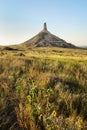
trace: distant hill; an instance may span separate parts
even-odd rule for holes
[[[70,43],[68,43],[64,40],[50,33],[47,29],[46,23],[44,23],[44,26],[42,31],[35,36],[29,40],[21,44],[23,45],[30,46],[41,47],[52,46],[56,47],[71,48],[76,48],[76,46]]]
[[[82,48],[87,49],[87,46],[79,46]]]
[[[3,50],[14,51],[18,51],[18,49],[7,46],[3,48]]]

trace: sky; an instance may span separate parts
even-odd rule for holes
[[[48,31],[49,31],[53,34],[63,39],[68,42],[78,46],[87,46],[87,0],[0,0],[0,45],[9,45],[18,44],[23,42],[29,39],[35,35],[42,30],[43,26],[43,23],[45,22],[47,23]]]

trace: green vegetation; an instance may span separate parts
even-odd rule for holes
[[[20,50],[13,49],[15,51],[9,50],[1,49],[0,54],[0,130],[86,130],[87,128],[87,50],[75,49],[67,49],[51,47],[32,48],[28,48],[24,50],[20,45]]]

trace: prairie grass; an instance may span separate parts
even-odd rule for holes
[[[21,51],[19,48],[19,51],[15,50],[16,51],[1,50],[0,55],[0,129],[3,130],[58,130],[87,130],[87,50],[75,49],[67,49],[51,47],[35,48],[27,48],[23,51],[21,46]]]

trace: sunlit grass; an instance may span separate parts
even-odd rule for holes
[[[50,47],[45,47],[41,48],[28,48],[23,50],[19,48],[19,51],[10,51],[6,50],[0,51],[0,117],[1,121],[0,128],[1,130],[6,129],[15,129],[15,126],[18,130],[22,129],[25,130],[60,130],[64,129],[71,130],[85,130],[87,122],[87,114],[86,116],[87,110],[87,50],[75,49],[69,49]],[[6,114],[4,119],[4,113]]]

